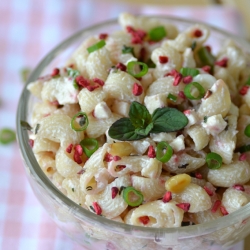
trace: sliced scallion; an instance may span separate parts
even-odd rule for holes
[[[164,26],[160,26],[156,27],[150,30],[149,32],[149,36],[150,40],[155,41],[159,41],[165,37],[167,36],[167,32]]]
[[[206,47],[203,47],[199,49],[197,53],[201,63],[202,63],[203,66],[208,65],[212,67],[213,67],[216,59],[215,58],[211,53]]]
[[[131,75],[137,78],[139,78],[143,76],[148,73],[148,68],[147,64],[143,63],[144,62],[130,61],[127,65],[127,72]],[[136,72],[137,70],[141,70],[137,73]]]
[[[197,82],[193,82],[191,83],[186,85],[184,89],[184,93],[187,98],[191,100],[200,100],[205,94],[205,90],[202,85]],[[193,88],[196,88],[198,91],[199,92],[197,96],[195,96],[191,93]]]
[[[173,154],[173,150],[171,146],[166,142],[162,141],[163,142],[158,143],[156,149],[156,158],[160,161],[164,163],[168,162],[171,158]]]
[[[248,124],[245,128],[244,133],[247,137],[250,137],[250,124]]]
[[[221,167],[222,163],[222,158],[219,154],[212,152],[210,153],[208,153],[206,157],[206,161],[209,169],[219,169]]]
[[[91,53],[100,49],[106,45],[106,44],[105,40],[100,40],[100,41],[93,45],[87,48],[87,50],[90,54]]]
[[[98,141],[96,139],[90,138],[85,138],[87,139],[83,139],[80,143],[80,144],[83,149],[83,150],[87,157],[90,157],[98,148]]]
[[[235,151],[241,152],[239,153],[244,153],[250,151],[250,144],[249,144],[247,145],[245,145],[240,147]]]
[[[15,141],[16,137],[16,135],[15,131],[12,130],[8,128],[4,128],[0,130],[0,144],[8,144],[14,141]]]
[[[128,205],[134,207],[138,206],[142,204],[144,198],[142,193],[139,191],[130,186],[123,189],[123,198]]]
[[[170,93],[167,97],[168,99],[174,102],[178,101],[177,100],[177,97],[174,95],[173,95]]]
[[[134,48],[132,47],[128,47],[130,46],[123,45],[122,52],[122,54],[126,54],[129,53],[134,54]]]
[[[250,86],[250,76],[246,82],[246,85]]]
[[[87,127],[89,123],[88,118],[86,114],[87,113],[82,112],[78,112],[78,113],[74,115],[71,121],[71,128],[75,131],[84,131]]]
[[[180,72],[184,77],[188,76],[192,76],[193,77],[199,74],[199,70],[198,69],[190,68],[181,68]]]

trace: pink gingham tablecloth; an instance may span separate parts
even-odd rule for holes
[[[0,2],[0,124],[0,128],[9,127],[15,130],[15,114],[19,97],[23,87],[19,73],[23,67],[35,67],[42,57],[62,40],[77,31],[92,24],[116,17],[123,11],[128,11],[134,13],[159,14],[166,14],[205,21],[226,29],[235,33],[241,34],[241,21],[237,12],[232,9],[223,9],[219,7],[203,8],[177,8],[129,5],[95,0],[72,1],[68,0],[44,0],[40,1],[28,0],[9,0]],[[0,145],[0,249],[5,250],[77,250],[83,249],[70,240],[65,234],[58,229],[34,196],[26,178],[17,143],[6,146]],[[242,250],[243,246],[242,241],[230,250]]]

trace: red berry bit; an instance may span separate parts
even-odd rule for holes
[[[34,144],[34,140],[33,139],[29,139],[28,144],[29,142],[30,147],[33,148]]]
[[[211,210],[212,213],[215,213],[221,205],[221,201],[220,200],[216,200]]]
[[[117,195],[119,191],[120,190],[116,187],[112,187],[111,190],[111,196],[113,200]]]
[[[202,70],[208,73],[211,73],[211,66],[207,65],[205,66],[204,67],[203,65]]]
[[[175,205],[180,208],[186,212],[188,212],[190,208],[190,203],[180,203]]]
[[[182,99],[186,99],[186,97],[183,91],[179,91],[178,96],[182,98]]]
[[[126,71],[127,68],[125,64],[124,66],[124,64],[119,62],[116,66],[116,68],[121,70],[122,71]]]
[[[111,154],[107,153],[106,154],[104,158],[104,161],[107,162],[111,162],[113,160],[113,156]]]
[[[60,70],[58,68],[54,68],[51,74],[52,77],[58,76],[60,74]]]
[[[85,87],[91,92],[100,87],[99,86],[98,84],[94,85],[90,85]]]
[[[139,220],[143,225],[147,225],[149,223],[150,219],[148,216],[141,216],[140,218],[139,216]]]
[[[148,155],[149,158],[155,158],[156,157],[156,153],[154,147],[151,145],[150,144],[148,151],[147,155]]]
[[[136,83],[134,83],[132,93],[133,91],[133,95],[138,96],[139,96],[143,93],[143,89],[142,86]]]
[[[177,74],[174,79],[173,86],[178,86],[182,79],[182,74],[181,73],[177,73]]]
[[[80,175],[83,174],[85,171],[85,169],[81,169],[79,172],[76,173]]]
[[[183,83],[187,84],[192,82],[193,78],[192,76],[187,76],[183,78]]]
[[[193,32],[193,36],[197,38],[201,37],[203,34],[203,32],[201,30],[197,29]]]
[[[98,78],[94,78],[93,81],[95,83],[99,84],[100,86],[104,86],[104,81]]]
[[[245,190],[244,186],[239,184],[236,184],[232,187],[237,190],[242,191],[244,192]]]
[[[117,165],[115,169],[116,172],[119,172],[126,168],[126,165]]]
[[[166,78],[166,76],[170,76],[174,77],[178,75],[178,72],[174,69],[172,69],[172,70],[164,75]]]
[[[80,144],[77,144],[77,146],[76,144],[74,148],[78,155],[81,156],[83,154],[83,150]]]
[[[228,58],[223,58],[222,60],[215,62],[215,65],[222,67],[227,67],[228,62]]]
[[[97,202],[93,202],[93,207],[95,211],[95,212],[97,215],[101,215],[102,211],[102,210],[100,206]]]
[[[138,29],[139,30],[136,30],[132,27],[131,26],[127,26],[126,28],[127,32],[131,34],[132,38],[131,39],[132,44],[142,44],[143,42],[144,37],[146,36],[146,32],[142,30]]]
[[[170,202],[168,201],[172,200],[172,193],[169,191],[167,191],[164,195],[162,201],[165,203]]]
[[[106,33],[102,33],[100,34],[99,35],[99,39],[104,40],[108,37],[108,34]]]
[[[245,161],[247,158],[247,154],[243,153],[239,156],[239,161]]]
[[[72,153],[71,152],[73,148],[73,144],[70,144],[66,149],[67,154],[68,153]]]
[[[239,92],[242,96],[243,94],[243,96],[247,94],[249,87],[250,86],[243,86]]]
[[[220,206],[220,210],[223,216],[228,215],[229,214],[224,206]]]
[[[207,45],[204,47],[208,50],[207,51],[211,53],[212,49],[211,50],[211,46]]]
[[[209,196],[213,196],[213,194],[214,194],[212,190],[205,186],[204,187],[205,190]]]
[[[74,161],[79,164],[83,163],[82,162],[82,160],[80,156],[76,150],[74,153]]]
[[[121,157],[116,155],[116,156],[113,157],[113,160],[116,161],[122,160],[121,159]]]
[[[191,114],[191,110],[186,110],[182,112],[186,115],[190,115]]]
[[[147,52],[145,48],[143,46],[140,51],[139,57],[139,61],[144,61],[146,58],[146,54]]]
[[[75,79],[76,83],[80,86],[82,87],[86,87],[90,85],[90,84],[89,80],[86,79],[82,76],[77,76]]]
[[[169,59],[168,58],[167,56],[159,56],[159,61],[162,65],[163,64],[167,63]]]
[[[203,178],[201,173],[196,172],[195,175],[196,178],[198,179],[202,179]]]

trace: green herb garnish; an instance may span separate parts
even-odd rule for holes
[[[129,118],[122,118],[113,123],[110,128],[108,132],[109,136],[114,139],[125,141],[139,140],[147,137],[149,133],[171,132],[179,130],[183,128],[187,125],[188,121],[187,117],[181,112],[174,108],[170,108],[166,107],[156,109],[151,116],[149,112],[145,106],[137,102],[132,102],[129,113]]]
[[[159,26],[157,27],[156,27],[150,30],[148,34],[149,34],[149,36],[150,40],[155,41],[159,41],[163,39],[163,38],[167,36],[167,34],[166,30],[164,26]]]
[[[68,76],[72,78],[73,78],[73,85],[77,90],[79,86],[77,84],[75,78],[80,75],[80,72],[77,70],[71,69],[73,68],[67,67],[69,68],[66,68]]]
[[[90,54],[91,53],[100,49],[106,45],[106,42],[104,40],[100,40],[100,41],[93,45],[87,48],[87,50]]]
[[[193,77],[199,74],[199,70],[198,69],[190,68],[181,68],[180,72],[184,77],[188,76],[192,76]]]
[[[122,52],[122,54],[126,54],[129,53],[134,54],[134,48],[132,47],[128,47],[130,46],[123,45]]]
[[[24,121],[20,121],[21,126],[30,131],[32,130],[32,128],[28,122]]]

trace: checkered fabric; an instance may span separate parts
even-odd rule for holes
[[[35,67],[44,55],[61,41],[75,32],[92,24],[116,17],[123,11],[128,11],[132,13],[163,14],[199,19],[230,30],[235,33],[240,33],[241,21],[237,12],[231,9],[223,9],[219,7],[213,7],[205,9],[197,8],[174,8],[146,6],[131,6],[111,1],[93,0],[25,0],[8,0],[0,2],[0,56],[1,60],[0,67],[0,128],[9,127],[15,130],[15,114],[18,102],[23,86],[19,73],[23,67]],[[5,146],[0,145],[0,249],[5,250],[73,250],[83,249],[70,240],[64,233],[59,230],[36,199],[27,181],[17,143]],[[243,246],[239,244],[231,250],[241,250]]]

